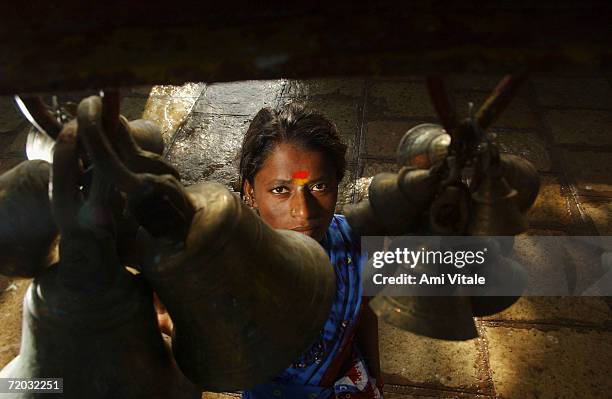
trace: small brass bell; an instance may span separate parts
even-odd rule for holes
[[[346,205],[345,215],[350,225],[363,236],[370,235],[399,235],[413,231],[418,226],[421,214],[435,193],[434,178],[427,169],[416,169],[412,167],[404,167],[397,173],[382,173],[375,175],[368,189],[369,198],[356,205]]]
[[[53,262],[53,258],[56,254],[58,231],[52,216],[49,194],[50,164],[41,160],[33,160],[23,162],[0,176],[0,274],[9,276],[28,277],[33,277],[42,270]]]
[[[369,305],[375,313],[384,321],[396,327],[416,334],[438,339],[453,340],[465,340],[474,338],[478,336],[473,318],[469,297],[456,295],[454,286],[421,284],[422,277],[440,275],[443,270],[442,265],[419,262],[415,265],[407,266],[403,264],[396,265],[393,274],[397,277],[408,275],[419,283],[405,286],[388,285],[370,301]],[[423,239],[419,237],[396,237],[390,242],[387,250],[392,252],[396,248],[429,248],[437,245],[438,239]]]
[[[400,141],[397,151],[397,163],[401,166],[410,166],[424,169],[428,169],[433,166],[441,163],[448,154],[448,148],[451,142],[451,136],[447,134],[443,127],[437,124],[427,123],[415,126],[406,132]]]
[[[394,297],[379,295],[370,301],[370,307],[384,321],[394,326],[413,333],[433,338],[448,340],[464,340],[476,338],[478,335],[472,315],[471,305],[468,297],[454,296],[409,296]]]
[[[467,231],[469,235],[508,236],[518,234],[527,230],[528,226],[525,217],[521,214],[517,200],[518,196],[517,190],[510,187],[502,175],[499,166],[491,166],[483,178],[479,183],[477,189],[472,195],[473,202],[471,219]]]
[[[366,198],[356,204],[347,204],[344,208],[344,214],[350,226],[362,236],[380,236],[385,234],[385,227],[373,211],[372,206],[368,198]]]
[[[177,362],[187,377],[205,391],[228,391],[249,388],[269,380],[282,371],[314,342],[328,316],[335,293],[335,275],[329,259],[320,244],[306,236],[289,230],[274,230],[267,225],[237,197],[220,184],[210,182],[187,187],[186,192],[197,210],[183,247],[154,255],[151,263],[143,268],[143,272],[153,286],[173,319],[174,327],[172,347]]]

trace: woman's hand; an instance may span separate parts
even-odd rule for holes
[[[157,315],[158,323],[160,330],[162,333],[171,337],[173,328],[173,323],[168,313],[166,308],[159,299],[156,293],[154,293],[154,304]]]
[[[378,333],[378,318],[368,305],[370,297],[362,297],[363,306],[356,334],[357,344],[363,356],[371,376],[376,380],[376,384],[382,393],[383,380],[380,368]]]

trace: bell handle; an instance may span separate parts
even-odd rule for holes
[[[150,173],[158,175],[169,174],[180,180],[180,175],[176,169],[157,154],[141,149],[137,142],[131,133],[131,128],[127,119],[119,114],[120,110],[120,100],[119,91],[115,89],[107,89],[103,91],[102,102],[102,127],[113,149],[118,155],[122,162],[124,162],[128,169],[136,173]]]
[[[119,91],[115,89],[106,89],[101,92],[102,108],[102,126],[110,142],[114,143],[118,135],[118,131],[120,108],[120,98]]]
[[[527,68],[515,74],[509,74],[503,77],[477,112],[475,116],[475,121],[483,130],[488,128],[507,106],[514,97],[522,84],[526,79],[528,75]]]
[[[70,123],[65,125],[57,137],[56,142],[53,160],[52,179],[52,206],[54,217],[58,226],[62,232],[78,230],[79,224],[76,215],[77,210],[83,206],[83,198],[82,194],[78,188],[81,175],[81,167],[79,160],[77,149],[78,145],[76,123]]]
[[[91,96],[81,101],[78,107],[77,116],[79,135],[83,140],[87,151],[91,158],[95,168],[103,178],[110,182],[127,194],[129,200],[137,210],[135,216],[139,223],[155,237],[166,236],[176,241],[184,240],[195,212],[195,208],[184,189],[174,176],[166,174],[162,175],[157,175],[149,173],[135,173],[126,167],[113,148],[103,128],[102,102],[99,96]]]
[[[438,75],[431,75],[426,78],[427,86],[430,97],[435,110],[446,132],[454,138],[456,134],[456,129],[458,125],[458,121],[454,105],[453,105],[445,87],[444,82],[442,77]]]
[[[76,292],[88,293],[106,289],[113,283],[119,269],[115,247],[115,228],[114,221],[108,201],[112,186],[101,178],[95,170],[88,198],[85,200],[80,188],[80,180],[82,173],[81,161],[79,156],[78,129],[74,121],[65,125],[57,138],[52,173],[52,197],[51,204],[54,218],[61,234],[61,240],[59,245],[60,257],[59,276],[62,286]]]
[[[99,97],[95,96],[91,96],[81,101],[77,110],[77,116],[79,136],[83,139],[86,150],[91,157],[95,167],[109,180],[114,181],[117,186],[121,189],[128,192],[142,188],[142,182],[136,175],[126,168],[112,148],[110,143],[103,132],[101,122],[102,104]]]
[[[176,169],[159,155],[155,153],[141,149],[131,133],[131,127],[129,121],[123,116],[119,116],[118,121],[118,133],[114,145],[115,149],[128,168],[136,173],[149,173],[157,175],[172,175],[175,179],[180,180],[180,175]]]

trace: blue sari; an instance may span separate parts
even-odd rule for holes
[[[366,257],[361,252],[360,237],[352,231],[344,216],[335,214],[321,243],[325,249],[335,270],[337,289],[335,298],[328,318],[316,342],[291,365],[271,381],[255,387],[242,393],[242,399],[324,399],[331,398],[339,391],[348,393],[355,389],[353,382],[347,376],[337,381],[341,359],[350,357],[362,360],[353,342],[354,333],[362,301],[362,290],[361,277]],[[367,379],[367,372],[361,360],[361,368]],[[363,385],[362,381],[356,381],[357,385]]]

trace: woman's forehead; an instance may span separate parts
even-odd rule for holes
[[[295,144],[289,143],[281,143],[276,145],[267,157],[258,173],[262,177],[285,180],[300,179],[330,178],[335,176],[335,172],[333,164],[328,160],[323,152],[314,150],[309,150]]]

